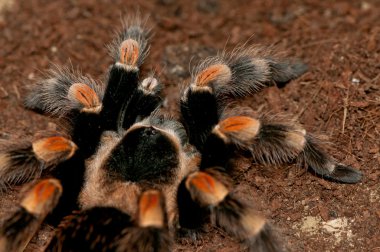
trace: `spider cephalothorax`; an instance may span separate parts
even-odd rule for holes
[[[321,142],[294,120],[277,116],[257,116],[251,108],[237,106],[233,101],[274,85],[281,87],[304,73],[307,68],[301,61],[279,58],[273,53],[257,47],[236,49],[231,53],[222,53],[201,63],[194,69],[190,85],[183,90],[180,102],[181,118],[173,118],[161,112],[160,82],[153,76],[139,80],[139,70],[149,50],[149,32],[141,26],[141,22],[135,20],[128,24],[111,45],[110,51],[115,63],[109,69],[106,85],[98,83],[91,78],[66,68],[57,68],[49,72],[45,78],[32,87],[24,102],[27,108],[57,120],[61,132],[45,132],[28,141],[7,143],[0,153],[0,189],[5,190],[13,185],[32,181],[17,211],[5,221],[0,230],[0,251],[23,250],[49,213],[48,221],[56,227],[55,235],[46,248],[47,251],[170,251],[173,237],[178,231],[195,232],[209,222],[220,227],[241,242],[243,247],[253,251],[277,251],[285,249],[278,241],[278,235],[265,217],[254,210],[251,205],[234,194],[230,173],[236,168],[232,161],[238,155],[248,155],[256,162],[268,165],[278,165],[289,162],[297,162],[311,169],[319,176],[342,183],[355,183],[361,180],[361,172],[339,163],[325,152]]]

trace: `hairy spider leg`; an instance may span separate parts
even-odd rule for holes
[[[133,224],[131,217],[127,214],[115,208],[109,207],[96,207],[85,210],[74,212],[70,215],[65,217],[59,226],[55,235],[50,242],[45,251],[53,252],[70,251],[114,251],[117,238],[121,234],[123,230],[132,226]]]
[[[115,62],[111,67],[108,78],[108,82],[103,100],[103,109],[101,113],[102,122],[104,129],[117,131],[120,123],[118,122],[122,108],[127,106],[124,104],[128,102],[138,87],[139,69],[143,61],[149,50],[148,41],[149,34],[141,27],[137,25],[132,25],[119,34],[119,36],[110,47],[110,50]]]
[[[139,204],[137,220],[137,226],[130,229],[126,229],[120,236],[121,237],[117,244],[117,252],[129,251],[152,252],[162,252],[171,251],[172,240],[167,225],[167,219],[165,209],[165,201],[162,194],[156,190],[147,190],[142,193],[139,200]]]
[[[161,85],[157,79],[153,77],[148,77],[138,84],[138,88],[134,92],[131,97],[129,101],[124,104],[120,111],[119,124],[118,128],[127,129],[135,123],[140,121],[147,117],[154,111],[161,106],[162,102],[162,98],[158,95],[161,90]]]
[[[307,65],[298,60],[285,59],[277,56],[268,49],[256,47],[251,47],[245,48],[241,47],[236,49],[230,53],[223,53],[215,57],[207,59],[196,68],[195,72],[199,75],[207,69],[208,73],[210,69],[217,68],[223,68],[225,74],[223,79],[221,78],[216,82],[214,87],[215,93],[218,98],[219,106],[224,106],[229,99],[227,98],[239,98],[251,95],[260,91],[264,88],[272,86],[283,87],[291,81],[304,74],[307,70]]]
[[[254,159],[259,162],[270,165],[277,165],[296,160],[307,165],[317,174],[325,178],[344,183],[356,183],[360,181],[362,177],[362,173],[354,168],[339,163],[333,158],[325,152],[318,140],[309,133],[300,125],[293,121],[276,120],[272,118],[267,119],[263,118],[260,120],[243,116],[234,116],[226,119],[222,121],[213,129],[211,138],[216,137],[225,142],[225,144],[231,144],[242,150],[249,151]],[[238,127],[236,121],[241,121]]]
[[[222,228],[228,233],[242,242],[243,245],[247,247],[249,251],[282,251],[283,249],[274,230],[265,217],[255,211],[252,206],[241,200],[228,190],[227,179],[223,179],[224,172],[218,174],[219,180],[212,176],[219,172],[212,167],[209,171],[208,169],[190,174],[185,180],[184,184],[194,205],[198,205],[194,210],[204,209],[204,211],[209,211],[210,217],[213,224]],[[195,219],[197,216],[192,215],[187,208],[187,218],[193,221],[200,221]],[[183,210],[183,206],[180,206],[180,214],[186,214]]]
[[[78,148],[73,142],[62,136],[54,135],[52,136],[45,136],[33,141],[27,141],[9,145],[6,146],[10,149],[0,151],[0,191],[5,190],[12,185],[24,183],[30,181],[30,180],[39,178],[42,174],[55,168],[60,163],[72,158]]]
[[[172,242],[168,232],[164,201],[162,194],[156,190],[146,190],[139,197],[137,217],[135,222],[129,215],[113,207],[95,207],[75,213],[66,217],[58,228],[58,231],[51,241],[46,250],[51,252],[70,251],[140,251],[144,252],[153,251],[168,251]]]
[[[58,180],[52,179],[45,179],[34,185],[23,197],[18,210],[9,217],[0,228],[0,251],[23,251],[29,242],[40,227],[41,224],[49,212],[55,207],[62,192],[62,188]]]
[[[222,82],[229,81],[231,73],[228,67],[219,63],[203,69],[199,69],[195,76],[194,76],[191,84],[183,93],[180,104],[182,117],[183,122],[187,129],[190,144],[194,145],[198,150],[202,150],[204,143],[213,127],[218,121],[217,101],[211,86],[218,82]]]

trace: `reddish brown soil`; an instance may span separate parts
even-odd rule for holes
[[[110,41],[114,30],[120,27],[120,17],[133,13],[138,5],[142,15],[149,14],[154,33],[150,56],[146,63],[146,69],[154,69],[164,82],[170,107],[178,97],[178,87],[187,81],[189,61],[196,62],[198,58],[224,48],[233,48],[241,43],[272,45],[287,51],[291,56],[303,59],[310,67],[309,72],[283,89],[270,88],[246,101],[258,112],[283,112],[297,116],[309,131],[326,135],[335,147],[334,156],[344,163],[360,169],[364,174],[363,182],[353,185],[346,185],[329,182],[293,165],[278,167],[265,167],[247,164],[247,160],[242,162],[241,172],[236,174],[237,189],[242,196],[255,203],[272,221],[279,229],[287,246],[293,251],[380,251],[380,35],[380,2],[376,0],[354,1],[341,1],[298,0],[294,1],[240,0],[231,1],[205,0],[190,1],[160,0],[139,2],[133,1],[79,0],[75,1],[17,0],[0,20],[0,139],[8,139],[12,136],[31,136],[34,132],[52,127],[47,120],[23,109],[24,86],[41,75],[40,71],[48,68],[50,63],[59,64],[71,64],[96,77],[103,78],[103,74],[111,62],[104,45]],[[222,231],[217,229],[212,229],[195,242],[189,239],[179,240],[178,251],[237,251],[240,247]],[[17,200],[17,190],[13,193],[4,195],[0,201],[2,216],[11,210]],[[36,250],[46,239],[47,232],[43,232],[28,249]]]

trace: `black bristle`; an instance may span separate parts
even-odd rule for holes
[[[316,174],[326,179],[338,182],[345,183],[358,183],[362,178],[362,173],[354,168],[337,163],[332,157],[325,152],[323,148],[319,142],[316,138],[309,134],[306,137],[307,142],[303,153],[300,157],[301,162],[305,162]]]
[[[79,206],[77,200],[81,189],[83,185],[84,176],[85,170],[85,162],[83,157],[79,154],[75,154],[72,158],[64,162],[59,164],[52,172],[53,177],[57,178],[61,183],[64,189],[61,197],[56,208],[53,211],[48,217],[47,220],[49,224],[56,226],[60,221],[63,217],[69,214],[75,209],[79,209]]]
[[[264,123],[261,127],[258,135],[252,144],[252,149],[251,151],[254,158],[259,162],[266,164],[277,164],[289,162],[296,158],[299,152],[287,144],[286,137],[286,133],[293,132],[297,129],[291,126],[292,125]]]
[[[179,223],[181,229],[186,230],[196,231],[202,228],[209,218],[210,210],[207,208],[200,207],[198,203],[194,202],[189,191],[187,189],[185,185],[185,179],[179,186],[177,193],[177,199]]]
[[[189,142],[200,150],[202,150],[205,142],[212,129],[218,122],[218,113],[216,100],[215,96],[211,92],[202,90],[198,91],[194,91],[189,88],[185,98],[186,99],[181,100],[181,110],[184,123],[188,129],[189,135]]]
[[[303,74],[308,70],[308,66],[302,62],[301,61],[297,61],[293,62],[289,60],[285,60],[279,61],[269,60],[269,63],[271,75],[273,82],[278,86],[276,87],[282,88],[286,86],[290,81],[295,79],[302,75]]]
[[[120,112],[125,103],[127,103],[132,95],[138,84],[138,71],[128,71],[121,67],[114,64],[110,70],[108,83],[103,100],[103,108],[101,112],[101,117],[102,127],[106,130],[117,130],[119,125],[117,121],[120,116]]]
[[[7,190],[10,186],[22,184],[38,178],[42,175],[43,172],[48,171],[50,167],[37,159],[33,152],[32,147],[30,142],[26,142],[19,145],[11,146],[9,150],[1,152],[5,159],[8,159],[6,166],[0,167],[0,192]]]
[[[162,102],[162,98],[156,94],[146,93],[138,88],[134,93],[129,101],[122,106],[120,117],[118,121],[122,124],[122,128],[127,129],[133,124],[147,117],[155,110],[160,106]]]
[[[201,152],[202,156],[200,168],[202,170],[214,166],[229,167],[228,162],[234,155],[234,151],[233,147],[229,144],[225,143],[223,139],[218,136],[212,133],[205,142],[204,147]]]
[[[235,237],[239,239],[246,239],[247,235],[246,231],[241,225],[241,221],[242,217],[245,213],[247,206],[239,200],[235,198],[228,194],[225,199],[217,206],[213,207],[212,212],[212,218],[215,222],[215,224],[223,228],[229,233]]]
[[[270,252],[279,252],[284,251],[283,246],[274,230],[268,222],[259,214],[255,211],[251,209],[251,206],[241,201],[230,194],[217,206],[213,208],[212,218],[215,220],[216,224],[234,237],[238,239],[247,246],[249,251]],[[247,228],[246,217],[248,215],[257,219],[247,230]]]
[[[126,230],[121,234],[116,246],[116,252],[128,251],[151,252],[166,252],[171,251],[172,240],[167,229],[163,228],[145,227],[146,228],[135,227]]]
[[[99,114],[89,113],[73,112],[71,115],[71,120],[73,124],[71,131],[72,140],[78,147],[77,153],[78,151],[84,158],[88,158],[93,155],[95,151],[98,146],[101,136],[104,130],[102,123],[101,118]]]
[[[22,251],[31,237],[37,230],[39,228],[40,222],[37,217],[30,213],[24,208],[20,207],[15,213],[11,215],[8,219],[4,220],[3,224],[0,228],[0,251]]]
[[[352,167],[339,164],[336,164],[335,167],[334,171],[330,174],[328,175],[324,175],[323,177],[334,181],[351,184],[357,183],[361,181],[363,176],[362,172],[353,168]]]
[[[132,226],[132,222],[130,216],[114,208],[108,207],[96,207],[72,215],[67,217],[63,221],[59,227],[57,233],[48,246],[46,251],[52,251],[56,252],[61,251],[114,251],[115,249],[117,237],[121,234],[124,229]]]
[[[257,235],[250,240],[244,243],[248,246],[248,251],[251,252],[283,252],[287,251],[283,244],[281,242],[279,236],[274,229],[268,222],[264,226]]]

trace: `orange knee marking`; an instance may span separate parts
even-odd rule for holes
[[[70,88],[68,92],[68,97],[77,101],[83,105],[85,109],[93,109],[98,107],[101,105],[100,102],[98,95],[96,93],[92,88],[85,84],[81,83],[74,83]]]
[[[209,84],[210,82],[214,81],[219,80],[223,82],[229,81],[231,77],[231,72],[228,66],[223,64],[216,64],[210,66],[202,71],[198,74],[195,81],[197,86],[205,86]]]
[[[165,209],[163,209],[163,204],[161,194],[159,191],[153,190],[143,192],[140,198],[139,203],[139,211],[138,222],[140,227],[147,227],[151,226],[158,227],[162,227],[166,224],[164,224]]]
[[[62,188],[58,180],[52,179],[48,179],[40,182],[33,188],[34,198],[37,202],[44,202],[50,198],[52,197],[52,195],[56,193],[56,191],[62,192]]]
[[[227,196],[229,192],[225,185],[218,181],[208,174],[204,172],[196,172],[188,177],[186,181],[186,186],[192,196],[193,199],[197,201],[202,205],[208,206],[215,205],[219,204]]]
[[[259,129],[260,123],[258,120],[248,117],[244,116],[234,116],[236,117],[231,117],[226,119],[219,123],[220,130],[224,133],[242,131],[250,130],[253,133],[257,133],[258,129]]]
[[[139,55],[139,46],[138,42],[132,39],[128,39],[124,41],[123,41],[120,46],[120,60],[119,58],[120,63],[127,65],[136,66]]]
[[[36,156],[40,159],[46,162],[50,162],[54,161],[58,159],[69,159],[74,153],[77,147],[73,142],[63,137],[59,136],[54,136],[52,137],[44,138],[36,141],[32,143],[33,150]]]
[[[191,177],[189,183],[199,190],[206,193],[215,194],[215,180],[209,175],[203,172],[198,172]]]
[[[29,191],[21,202],[21,206],[28,210],[30,213],[37,214],[45,214],[52,209],[57,202],[62,192],[62,187],[59,181],[55,179],[46,179],[41,181],[33,187],[31,191]]]
[[[153,209],[159,207],[160,207],[160,193],[157,191],[151,191],[147,192],[144,192],[140,199],[139,208],[142,213],[145,213],[151,209]]]

